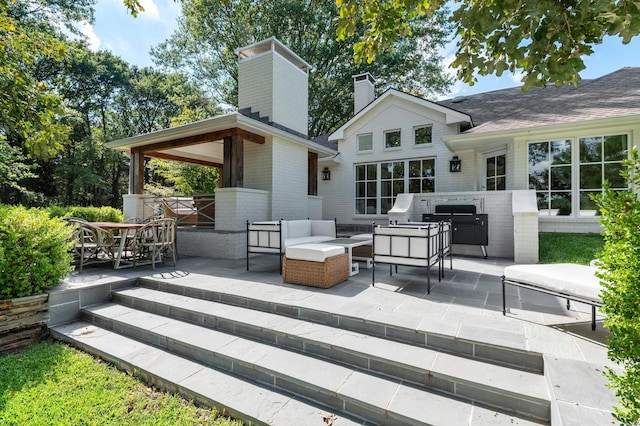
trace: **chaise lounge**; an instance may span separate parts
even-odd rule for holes
[[[567,299],[567,309],[569,309],[571,300],[591,305],[592,311],[592,330],[596,329],[596,307],[602,306],[602,301],[599,295],[601,287],[599,278],[595,274],[598,268],[590,266],[573,264],[537,264],[533,265],[514,265],[506,267],[502,279],[503,315],[506,315],[506,297],[505,290],[507,284],[537,291]]]

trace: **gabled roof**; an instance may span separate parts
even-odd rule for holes
[[[593,80],[583,80],[578,87],[568,86],[560,87],[534,88],[529,92],[522,92],[519,87],[467,96],[464,100],[457,98],[441,101],[438,104],[469,114],[476,126],[465,131],[460,136],[473,135],[489,132],[512,131],[550,125],[563,124],[640,115],[640,67],[627,67]]]
[[[278,126],[272,125],[245,115],[239,112],[233,112],[226,114],[212,117],[195,122],[109,142],[105,146],[130,153],[134,149],[150,150],[150,147],[162,146],[164,151],[175,158],[198,161],[202,164],[219,164],[223,162],[222,140],[221,135],[225,135],[231,130],[241,133],[245,139],[257,141],[268,136],[277,136],[306,147],[312,151],[318,153],[320,157],[336,155],[336,150],[330,147],[302,137]]]
[[[344,139],[344,131],[364,116],[371,110],[388,99],[394,97],[408,101],[444,114],[445,118],[446,124],[463,123],[471,123],[471,117],[465,113],[453,109],[443,105],[438,104],[410,94],[393,89],[388,89],[379,97],[375,99],[345,123],[337,130],[328,137],[329,141],[339,140]]]

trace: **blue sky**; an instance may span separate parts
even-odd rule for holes
[[[180,5],[172,0],[140,0],[146,10],[135,18],[129,15],[124,6],[122,0],[97,0],[94,26],[84,25],[83,32],[88,36],[90,44],[94,50],[108,50],[130,63],[141,67],[153,65],[149,55],[149,49],[167,39],[176,27],[176,20],[180,13]],[[626,66],[640,66],[640,37],[636,37],[629,45],[623,45],[619,38],[610,38],[595,48],[595,54],[585,58],[586,70],[580,74],[585,79],[596,78]],[[494,76],[480,77],[475,85],[471,87],[459,82],[453,85],[449,97],[485,92],[520,85],[517,76],[508,73],[499,78]],[[443,54],[446,63],[451,61],[455,46],[451,44]]]

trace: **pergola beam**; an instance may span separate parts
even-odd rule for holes
[[[147,157],[150,157],[163,159],[167,160],[200,165],[210,167],[219,168],[223,168],[223,164],[204,160],[194,159],[186,157],[175,155],[154,151],[148,151],[143,154]]]
[[[265,144],[265,137],[253,133],[239,128],[231,128],[207,133],[174,139],[143,146],[131,148],[131,152],[141,152],[145,155],[151,151],[160,151],[174,148],[224,140],[225,138],[232,137],[238,140],[245,140],[260,144]]]

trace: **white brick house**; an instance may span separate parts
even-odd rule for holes
[[[208,236],[192,238],[181,253],[234,258],[244,257],[245,221],[305,218],[337,219],[338,224],[366,230],[372,222],[387,223],[400,209],[392,210],[397,194],[414,193],[413,202],[402,217],[416,221],[440,204],[472,204],[489,216],[489,255],[513,258],[518,262],[537,262],[537,231],[599,232],[597,213],[587,194],[601,190],[603,178],[614,179],[628,148],[639,143],[640,135],[640,68],[625,68],[595,80],[585,81],[577,88],[535,88],[526,94],[515,88],[437,102],[433,102],[391,89],[376,97],[373,77],[367,73],[354,76],[354,116],[328,137],[311,140],[307,137],[308,115],[308,73],[311,66],[276,39],[272,38],[238,49],[239,111],[181,126],[112,142],[108,145],[130,153],[132,160],[130,194],[125,195],[125,216],[138,216],[143,188],[142,165],[145,157],[159,157],[219,167],[223,172],[223,185],[215,193],[215,228]],[[457,253],[478,254],[477,247],[455,247]]]
[[[505,209],[511,214],[511,191],[529,190],[536,201],[539,231],[599,232],[598,212],[588,194],[601,192],[603,179],[609,179],[616,188],[624,185],[618,175],[621,160],[626,158],[628,148],[640,142],[640,68],[624,68],[598,79],[583,81],[580,87],[538,88],[524,94],[518,87],[433,103],[395,90],[388,90],[372,101],[373,79],[369,74],[354,76],[354,99],[355,115],[327,138],[336,143],[339,155],[319,165],[331,171],[331,180],[320,182],[319,193],[324,199],[324,217],[337,217],[345,223],[364,224],[389,221],[394,197],[399,193],[415,193],[415,206],[409,213],[412,220],[420,220],[420,212],[431,212],[438,203],[481,203],[484,212],[489,214],[493,240],[507,240],[501,231],[508,226],[511,243],[502,242],[493,250],[494,256],[513,253],[513,220],[502,217]],[[459,169],[450,169],[453,159],[459,160]]]

